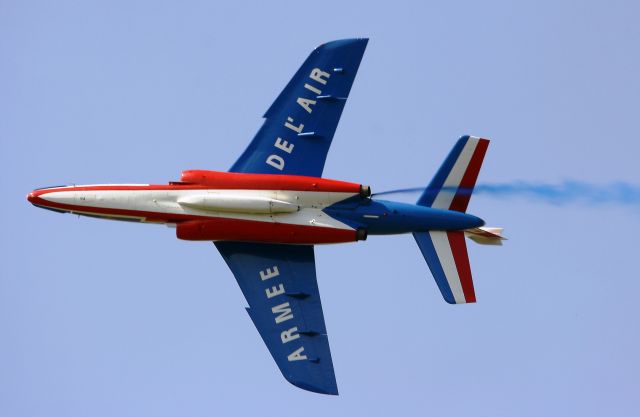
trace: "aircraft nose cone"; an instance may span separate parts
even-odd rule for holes
[[[36,197],[34,192],[30,192],[27,196],[27,200],[31,203],[33,204],[35,200]]]

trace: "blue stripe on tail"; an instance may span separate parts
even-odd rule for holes
[[[452,304],[456,304],[456,302],[437,254],[429,232],[423,232],[419,233],[412,233],[423,255],[446,302]]]
[[[468,134],[459,139],[435,175],[422,195],[418,200],[416,204],[418,205],[430,207],[434,202],[436,197],[442,188],[449,174],[470,137]]]

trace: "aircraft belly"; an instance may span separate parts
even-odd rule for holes
[[[126,216],[135,217],[154,222],[176,222],[208,218],[241,220],[255,222],[270,222],[274,223],[348,230],[353,230],[353,228],[323,212],[322,209],[336,202],[352,197],[353,193],[267,190],[211,190],[207,189],[167,190],[141,189],[133,190],[68,190],[52,192],[42,195],[42,199],[53,207],[59,208],[78,213],[100,215],[111,217]],[[256,213],[237,211],[220,211],[179,204],[180,200],[192,198],[199,196],[212,199],[218,197],[230,202],[229,198],[240,199],[272,199],[299,207],[293,212],[269,213]]]

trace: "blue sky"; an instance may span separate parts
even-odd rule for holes
[[[182,169],[228,169],[262,123],[261,116],[306,56],[318,43],[346,37],[371,38],[326,164],[325,177],[370,184],[375,191],[426,184],[456,139],[466,133],[493,139],[479,178],[484,183],[581,181],[601,186],[617,181],[639,184],[637,127],[640,90],[638,6],[636,2],[396,2],[382,6],[364,2],[171,2],[167,1],[49,2],[2,0],[0,6],[0,184],[4,195],[0,274],[0,416],[295,416],[306,415],[569,416],[636,415],[640,342],[637,319],[639,206],[587,203],[556,205],[525,198],[473,197],[468,211],[504,228],[510,240],[502,247],[469,246],[478,304],[452,307],[443,301],[411,236],[377,237],[355,244],[318,247],[316,251],[318,278],[341,396],[329,397],[298,390],[283,379],[243,309],[246,304],[229,270],[212,244],[177,241],[171,228],[94,220],[37,210],[24,199],[31,189],[55,184],[120,182],[161,183],[178,179]]]

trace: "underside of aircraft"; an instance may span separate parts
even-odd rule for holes
[[[476,299],[468,257],[465,236],[480,244],[502,244],[501,228],[484,228],[484,220],[465,212],[489,143],[489,140],[466,135],[459,139],[416,203],[408,204],[371,198],[371,188],[361,184],[322,178],[327,154],[367,44],[368,39],[345,39],[322,44],[312,52],[264,115],[264,123],[246,149],[228,172],[193,170],[184,171],[180,180],[161,185],[139,184],[113,184],[48,187],[32,191],[27,198],[33,205],[53,211],[117,220],[168,224],[176,228],[177,237],[184,240],[213,241],[235,277],[248,303],[247,312],[285,378],[294,385],[309,391],[337,395],[338,391],[316,277],[314,245],[353,242],[366,239],[368,235],[413,234],[445,300],[452,304],[474,303]]]

